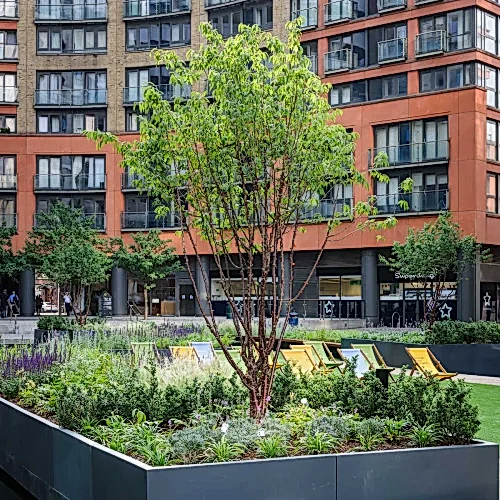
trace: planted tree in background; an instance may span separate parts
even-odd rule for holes
[[[49,281],[70,292],[75,317],[80,324],[84,324],[88,315],[91,297],[90,290],[92,285],[103,283],[109,278],[112,262],[104,248],[103,242],[94,226],[94,221],[91,217],[85,216],[82,210],[72,208],[59,201],[51,207],[50,213],[43,213],[37,214],[37,225],[29,232],[24,251],[24,256],[27,262],[38,272],[46,276]]]
[[[22,260],[19,255],[14,253],[12,246],[12,238],[15,233],[14,229],[0,225],[0,277],[5,276],[11,278],[17,276],[22,269]]]
[[[226,357],[249,391],[251,416],[259,418],[265,415],[269,403],[277,356],[269,364],[269,357],[276,345],[279,349],[293,304],[301,295],[315,271],[327,244],[343,239],[364,228],[383,229],[395,225],[395,219],[366,219],[375,212],[373,201],[343,202],[339,187],[357,184],[368,189],[367,179],[354,167],[355,135],[334,121],[340,112],[332,111],[326,99],[329,87],[309,70],[309,60],[303,54],[300,44],[299,21],[290,23],[287,43],[258,28],[240,25],[238,35],[226,40],[206,22],[199,27],[207,42],[197,51],[189,51],[185,63],[173,51],[155,51],[156,62],[168,67],[173,85],[192,85],[191,98],[168,103],[154,86],[146,87],[139,110],[145,116],[140,125],[140,141],[123,143],[109,133],[87,133],[101,147],[110,143],[123,157],[123,164],[143,178],[149,192],[164,202],[156,213],[163,214],[173,205],[181,222],[180,236],[188,270],[195,290],[195,297],[208,327],[220,345],[221,333],[213,311],[210,295],[210,278],[201,265],[200,248],[209,248],[214,260],[221,288],[228,301],[241,346],[244,368],[240,368],[223,346]],[[299,236],[310,224],[324,223],[316,259],[307,278],[294,288],[294,255]],[[192,253],[200,271],[204,290],[199,290],[187,253]],[[236,291],[233,278],[240,277],[242,289]],[[374,169],[373,176],[380,180],[388,180]],[[285,275],[289,275],[289,284],[285,288]],[[278,324],[282,312],[286,321]],[[327,196],[328,202],[319,202]]]
[[[134,243],[126,246],[121,239],[116,239],[112,242],[118,246],[114,255],[117,265],[133,273],[144,282],[144,298],[145,304],[144,315],[144,319],[147,319],[148,313],[148,292],[156,286],[156,281],[165,278],[173,273],[182,269],[178,257],[174,252],[174,248],[170,246],[171,240],[162,240],[160,237],[161,231],[156,229],[145,233],[137,233],[132,235]]]
[[[425,224],[422,229],[409,228],[408,235],[404,243],[395,242],[392,248],[392,255],[387,258],[381,255],[381,261],[402,279],[408,279],[422,285],[423,291],[424,313],[424,320],[431,325],[436,321],[438,312],[443,300],[453,298],[457,289],[447,290],[447,297],[443,295],[448,275],[456,276],[457,283],[464,278],[464,270],[476,261],[480,255],[483,260],[488,257],[487,252],[481,253],[481,248],[474,236],[470,235],[464,235],[458,223],[453,221],[451,213],[440,214],[435,222]]]

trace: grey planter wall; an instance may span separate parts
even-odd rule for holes
[[[216,464],[154,468],[103,447],[72,432],[67,431],[0,398],[0,467],[37,498],[43,500],[63,499],[78,500],[191,500],[201,498],[205,500],[377,500],[472,500],[499,500],[498,465],[499,450],[497,444],[478,442],[469,446],[446,447],[304,457]]]
[[[411,361],[404,347],[429,347],[438,360],[439,360],[447,371],[475,375],[500,377],[500,344],[408,344],[396,342],[376,341],[357,339],[342,339],[342,347],[346,348],[353,344],[364,344],[371,343],[375,344],[386,362],[388,366],[399,368],[405,365],[412,365]]]

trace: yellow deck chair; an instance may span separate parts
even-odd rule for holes
[[[411,375],[417,370],[421,372],[424,376],[429,377],[429,376],[440,380],[446,380],[454,377],[458,374],[447,372],[441,364],[428,348],[405,348],[413,364],[413,367],[410,374]]]
[[[194,361],[199,361],[199,359],[195,349],[191,346],[170,346],[169,348],[173,359],[188,359]]]
[[[305,349],[300,350],[298,349],[291,349],[287,350],[285,349],[281,351],[281,352],[286,362],[290,362],[292,364],[292,368],[295,373],[308,373],[313,371],[317,368],[313,360],[310,356]]]
[[[363,354],[373,370],[380,369],[384,369],[388,371],[395,370],[391,367],[388,367],[380,353],[377,348],[374,344],[351,344],[352,349],[360,349]],[[388,373],[392,380],[394,379],[391,373]]]
[[[154,342],[131,342],[132,358],[134,363],[147,363],[152,356],[158,359],[158,353]]]
[[[326,370],[327,368],[321,357],[319,355],[314,346],[310,345],[290,345],[291,350],[305,350],[309,356],[313,361],[315,365],[315,369],[320,370]]]

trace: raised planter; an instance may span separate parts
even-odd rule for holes
[[[405,347],[429,347],[438,360],[439,360],[447,371],[474,375],[500,377],[500,344],[408,344],[396,342],[364,340],[362,339],[350,339],[346,338],[341,341],[342,348],[347,348],[354,344],[363,344],[374,343],[386,362],[388,366],[399,368],[405,365],[412,366],[411,361],[405,350]]]
[[[38,499],[103,500],[191,500],[201,498],[205,500],[391,500],[451,499],[456,500],[499,500],[498,472],[499,462],[498,445],[479,441],[467,446],[443,447],[315,456],[188,466],[152,467],[99,445],[75,433],[67,431],[0,398],[0,467]]]

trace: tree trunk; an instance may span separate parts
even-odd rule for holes
[[[144,312],[144,320],[147,320],[148,316],[148,291],[146,287],[144,287],[144,305],[145,303]]]
[[[249,393],[250,405],[250,417],[258,421],[262,421],[266,416],[270,400],[271,384],[271,370],[266,362],[261,372],[260,370],[250,381]]]

